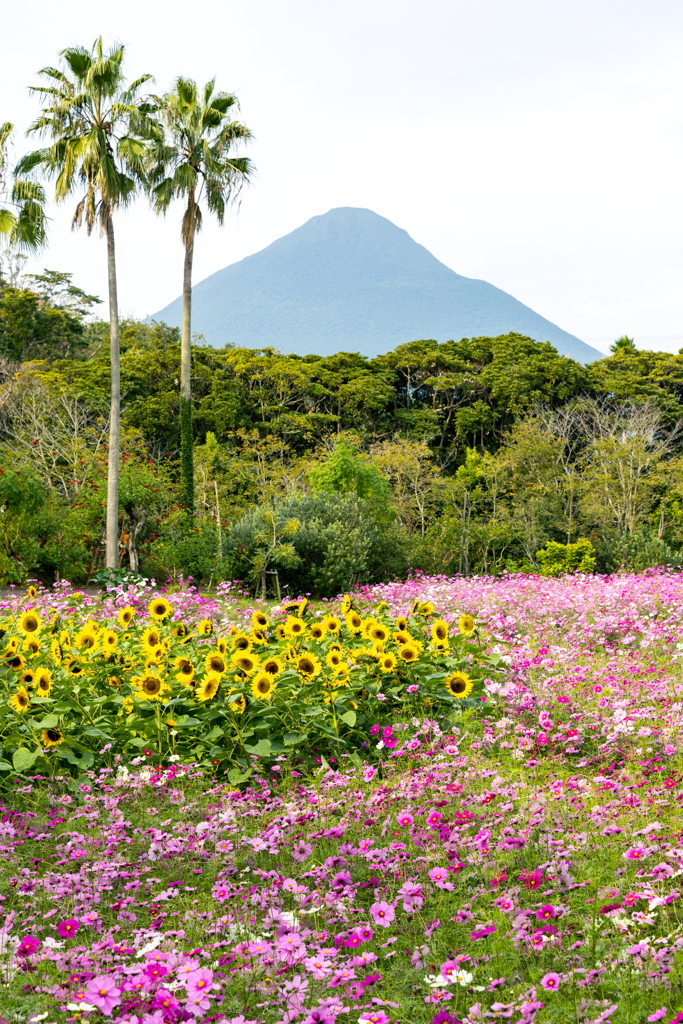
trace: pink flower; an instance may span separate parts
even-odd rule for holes
[[[551,972],[543,976],[540,983],[545,990],[552,991],[559,989],[560,979],[558,974]]]
[[[431,827],[437,827],[444,816],[438,811],[435,810],[430,813],[425,822]]]
[[[414,684],[411,685],[407,687],[407,692],[409,693],[413,693],[418,691],[419,690],[419,686]]]
[[[630,859],[637,860],[641,859],[646,856],[646,852],[643,846],[639,845],[628,850],[623,854],[623,859]]]
[[[412,815],[406,812],[403,812],[397,816],[397,821],[399,825],[404,826],[408,826],[412,824],[414,820]]]
[[[20,944],[17,949],[17,955],[21,957],[31,955],[39,949],[41,945],[41,940],[31,935],[26,935],[21,940]]]
[[[381,732],[381,728],[379,724],[372,725],[369,731],[371,736],[372,735],[377,735]]]
[[[520,874],[519,878],[527,889],[534,890],[538,888],[542,881],[542,875],[540,869],[536,869],[533,871],[525,871]]]
[[[453,890],[454,886],[448,880],[448,870],[445,868],[437,868],[430,869],[428,873],[430,880],[434,882],[439,889],[448,890]]]
[[[358,1019],[360,1024],[391,1024],[390,1019],[383,1011],[364,1011]]]
[[[648,1022],[654,1022],[658,1021],[667,1014],[667,1008],[664,1006],[646,1018]]]
[[[551,905],[542,905],[536,912],[536,918],[540,920],[547,920],[555,917],[555,908]]]
[[[537,745],[546,745],[550,743],[550,739],[546,732],[539,732],[537,736],[536,741]]]
[[[370,906],[370,912],[376,924],[383,927],[389,927],[395,916],[395,911],[393,906],[385,901],[379,901]]]
[[[89,981],[86,987],[87,1001],[98,1007],[105,1014],[109,1014],[120,1002],[121,989],[117,987],[115,979],[111,976],[101,975],[95,977]]]
[[[377,773],[377,768],[369,766],[364,769],[363,773],[363,777],[366,782],[369,782],[373,780]]]
[[[60,937],[65,938],[69,938],[78,931],[81,926],[79,921],[76,919],[68,919],[58,923],[57,928]]]
[[[199,997],[203,999],[210,990],[212,986],[213,976],[213,972],[205,968],[201,968],[192,972],[186,976],[183,982],[189,999],[193,1000]]]

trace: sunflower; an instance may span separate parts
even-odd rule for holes
[[[38,639],[33,635],[29,635],[21,648],[30,655],[35,655],[40,653],[41,648]]]
[[[235,667],[245,674],[248,675],[255,671],[259,666],[261,660],[254,654],[250,652],[247,653],[238,651],[232,657],[232,662]]]
[[[100,642],[103,650],[108,653],[112,653],[117,645],[118,641],[118,634],[112,630],[105,629],[100,638]]]
[[[20,671],[26,666],[26,659],[21,655],[14,652],[9,652],[5,659],[5,663],[7,666],[15,671]]]
[[[131,606],[127,606],[120,609],[117,615],[117,622],[121,627],[126,628],[129,624],[135,615],[135,608]]]
[[[444,686],[451,695],[462,699],[468,697],[473,688],[473,683],[469,676],[463,672],[454,672],[448,676],[444,682]]]
[[[322,669],[320,661],[313,655],[308,653],[304,653],[297,659],[296,666],[298,672],[305,681],[310,681],[318,676]]]
[[[409,613],[408,612],[409,617],[413,616],[418,610],[420,606],[421,602],[419,598],[414,600],[411,606]]]
[[[356,611],[352,610],[345,615],[345,619],[348,630],[352,633],[359,633],[362,627],[362,620]]]
[[[226,638],[219,638],[216,642],[216,648],[220,654],[225,655],[227,652],[229,645],[229,640]]]
[[[408,623],[406,618],[402,616],[398,616],[395,620],[395,625],[399,631],[406,631],[408,628]]]
[[[140,644],[145,650],[152,651],[158,648],[161,644],[161,635],[156,627],[149,627],[144,630],[140,640]]]
[[[306,633],[306,623],[299,617],[289,616],[284,625],[283,630],[286,637],[291,638],[302,636]]]
[[[176,680],[181,683],[188,684],[194,677],[194,665],[189,659],[182,657],[177,657],[174,662],[174,668],[176,671]]]
[[[116,689],[120,688],[121,682],[121,678],[115,675],[113,675],[108,678],[108,684],[111,688]]]
[[[198,623],[197,628],[197,634],[200,636],[208,636],[212,635],[213,631],[213,623],[209,619],[204,619]]]
[[[229,709],[235,714],[242,715],[245,711],[247,706],[246,699],[242,694],[239,697],[233,700],[229,701]]]
[[[69,675],[74,678],[79,678],[85,674],[85,669],[78,659],[70,657],[64,661],[63,666]]]
[[[173,609],[170,603],[164,597],[157,597],[152,600],[148,607],[148,613],[151,618],[158,622],[162,622],[172,614]]]
[[[247,653],[251,651],[253,643],[251,639],[247,634],[239,633],[233,636],[231,643],[231,650],[240,652]]]
[[[336,650],[328,652],[325,660],[327,665],[332,668],[335,668],[341,664],[342,660],[342,656],[341,652]]]
[[[428,616],[434,614],[435,609],[432,602],[420,602],[417,610],[421,615]]]
[[[383,643],[389,638],[389,630],[383,625],[379,623],[376,623],[371,626],[366,635],[370,639],[376,642]]]
[[[434,642],[442,644],[448,640],[449,632],[449,624],[441,619],[434,621],[431,627],[431,637]]]
[[[206,702],[214,697],[218,691],[220,684],[220,676],[210,672],[200,682],[195,691],[195,695],[198,700],[202,702]]]
[[[19,679],[19,683],[23,685],[28,687],[32,686],[34,682],[36,677],[35,673],[31,670],[25,670],[21,675]]]
[[[264,673],[274,678],[282,672],[284,665],[277,657],[269,657],[262,664],[261,669]]]
[[[220,676],[225,673],[227,667],[227,663],[222,655],[218,652],[211,652],[205,659],[205,668],[207,673],[214,674]]]
[[[417,646],[411,643],[410,644],[406,644],[400,647],[398,653],[400,659],[406,663],[411,663],[417,660],[419,656],[419,652]]]
[[[397,663],[396,657],[391,653],[384,653],[379,659],[379,666],[382,672],[391,672],[395,670]]]
[[[251,622],[254,627],[261,629],[267,629],[269,625],[269,619],[262,611],[256,610],[251,617]]]
[[[44,746],[49,747],[59,746],[64,740],[64,735],[59,727],[53,727],[42,730],[41,734],[41,738]]]
[[[9,702],[12,707],[17,713],[22,714],[26,712],[29,708],[30,700],[28,692],[24,686],[20,686],[9,698]]]
[[[55,664],[61,664],[62,659],[63,655],[62,647],[58,640],[52,640],[50,647],[50,656],[52,660]]]
[[[310,628],[310,636],[315,640],[319,641],[323,639],[327,631],[325,625],[322,623],[313,623]]]
[[[393,634],[393,638],[397,645],[402,646],[406,644],[412,644],[414,641],[414,639],[408,630],[402,630],[398,632]]]
[[[37,696],[44,697],[48,696],[52,688],[53,680],[51,672],[47,668],[42,668],[37,671],[35,678],[34,687]]]
[[[308,606],[308,602],[307,598],[302,598],[302,599],[285,603],[281,607],[282,612],[289,614],[295,614],[302,617]]]
[[[36,609],[31,609],[24,612],[19,618],[17,622],[16,627],[20,632],[27,635],[38,632],[41,628],[42,624],[42,620]]]
[[[340,606],[340,610],[342,615],[346,616],[350,611],[352,607],[352,599],[349,594],[345,594],[342,599]]]
[[[470,615],[466,613],[460,616],[458,620],[458,629],[460,633],[469,636],[473,634],[476,628],[476,620]]]
[[[275,635],[278,640],[282,641],[287,639],[285,632],[285,628],[283,622],[276,625],[275,631]]]
[[[27,596],[26,594],[28,600],[35,600],[38,592],[36,587],[30,584],[27,589]]]
[[[138,689],[138,694],[142,699],[155,700],[163,700],[165,694],[171,688],[156,675],[149,673],[142,676],[136,676],[132,678],[132,683]]]
[[[177,622],[172,628],[171,632],[173,637],[178,638],[185,638],[188,634],[188,628],[183,622]]]
[[[251,687],[251,691],[254,697],[258,699],[267,700],[271,699],[274,692],[275,686],[272,676],[263,673],[259,673],[252,682]]]
[[[15,636],[10,638],[10,639],[7,643],[4,654],[6,655],[13,654],[17,652],[21,641],[19,637]]]
[[[85,627],[74,637],[74,646],[79,649],[91,650],[97,646],[97,637],[91,630]]]
[[[323,617],[322,623],[330,633],[338,634],[342,624],[339,618],[330,614],[328,614]]]

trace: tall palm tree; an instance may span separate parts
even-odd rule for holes
[[[155,98],[158,116],[165,132],[150,147],[150,178],[152,203],[157,212],[166,213],[173,200],[182,199],[185,205],[181,229],[181,239],[184,246],[183,294],[181,345],[180,410],[182,498],[184,508],[191,513],[194,508],[194,486],[191,376],[191,321],[192,273],[195,238],[203,223],[203,206],[223,224],[227,206],[238,197],[241,187],[253,172],[251,160],[233,154],[236,146],[252,137],[248,128],[240,122],[230,120],[232,108],[238,105],[234,94],[215,91],[215,79],[208,82],[200,92],[194,80],[179,77],[170,92]]]
[[[116,262],[113,216],[115,210],[129,204],[144,176],[145,138],[152,129],[149,115],[153,107],[138,97],[140,87],[152,77],[146,74],[126,88],[123,71],[124,47],[116,44],[105,53],[101,36],[91,48],[73,47],[61,51],[61,68],[46,67],[39,73],[49,84],[33,87],[45,104],[40,115],[28,131],[50,139],[52,144],[27,155],[19,162],[18,172],[41,169],[48,178],[55,178],[55,199],[59,204],[75,193],[80,194],[72,221],[73,230],[85,223],[89,235],[97,224],[107,243],[111,376],[111,385],[106,522],[106,566],[115,569],[118,564],[118,506],[120,439],[120,365]]]
[[[0,236],[4,236],[10,248],[34,252],[44,245],[46,238],[46,219],[44,211],[45,197],[44,190],[40,184],[29,179],[16,178],[10,183],[8,150],[13,132],[13,125],[9,121],[0,125]]]

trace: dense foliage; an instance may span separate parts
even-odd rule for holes
[[[683,435],[679,429],[683,356],[638,351],[631,339],[620,339],[610,356],[586,368],[559,354],[549,345],[516,335],[445,342],[414,341],[373,360],[352,353],[327,357],[282,355],[274,348],[216,350],[198,342],[193,351],[195,517],[189,520],[180,505],[179,332],[164,324],[121,323],[122,445],[119,565],[157,579],[191,576],[207,585],[239,577],[260,593],[335,594],[355,584],[402,577],[410,569],[467,573],[538,570],[546,572],[634,569],[679,562],[683,541]],[[109,389],[108,324],[87,318],[95,299],[72,286],[68,275],[48,272],[0,286],[0,527],[0,582],[23,582],[27,578],[87,580],[103,565]]]
[[[660,571],[636,576],[598,577],[423,578],[357,591],[353,601],[364,618],[384,600],[386,618],[407,617],[416,602],[438,606],[454,635],[460,616],[476,611],[480,649],[501,658],[502,671],[477,685],[487,713],[447,723],[442,705],[422,719],[391,694],[364,725],[366,746],[327,760],[303,775],[294,749],[259,760],[249,780],[231,785],[180,759],[164,765],[144,748],[133,758],[109,749],[100,767],[42,778],[19,773],[3,802],[1,826],[0,1004],[5,1020],[128,1024],[277,1024],[481,1024],[497,1018],[517,1024],[680,1024],[683,1014],[680,896],[681,718],[682,576]],[[165,623],[211,621],[218,636],[264,610],[275,620],[279,609],[248,603],[230,587],[211,600],[189,589],[161,595],[148,588],[87,598],[65,585],[30,599],[42,617],[54,605],[65,619],[110,621],[128,599],[142,617],[152,600],[174,606]],[[4,602],[3,613],[14,620],[28,609],[24,594]],[[330,602],[325,611],[343,619],[343,608]]]

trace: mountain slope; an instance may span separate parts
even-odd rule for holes
[[[451,339],[519,332],[540,341],[550,341],[561,353],[586,363],[603,355],[555,325],[495,286],[454,273],[392,222],[366,209],[345,207],[315,217],[261,251],[219,271],[195,285],[193,292],[193,330],[204,335],[209,343],[219,347],[229,343],[252,348],[271,346],[282,352],[328,355],[340,351],[357,351],[370,357],[417,338]],[[150,318],[178,326],[182,318],[180,297]]]

